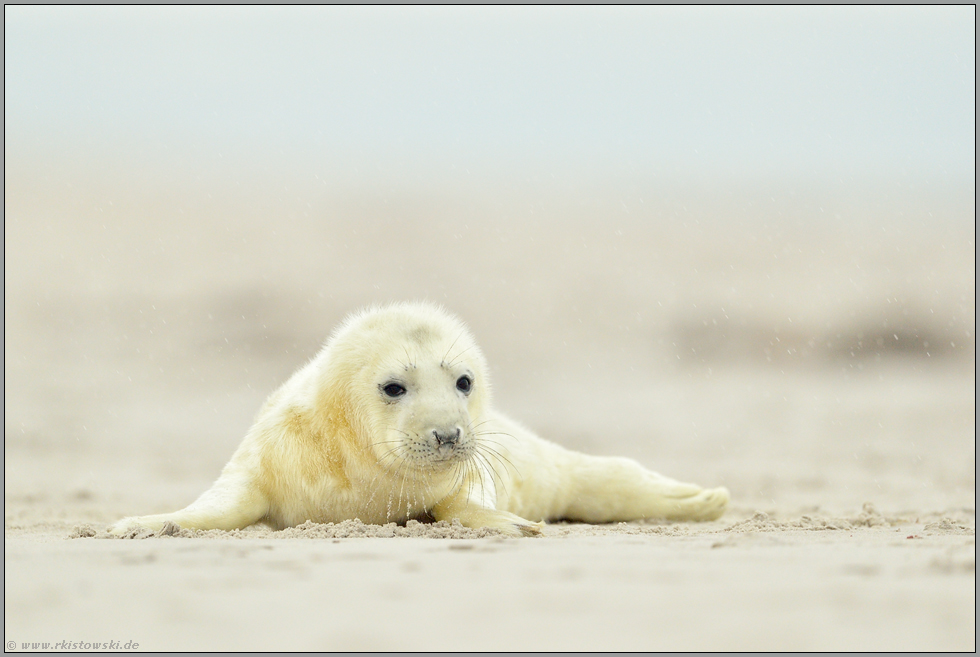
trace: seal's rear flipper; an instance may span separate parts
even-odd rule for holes
[[[662,518],[672,520],[702,521],[718,519],[724,512],[730,499],[728,490],[724,488],[704,489],[694,484],[680,482],[646,469],[632,459],[617,457],[603,457],[569,453],[564,470],[567,505],[558,517],[587,522],[611,522],[635,520],[643,518]]]

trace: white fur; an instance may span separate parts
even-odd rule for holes
[[[650,517],[690,520],[711,520],[723,514],[729,498],[726,488],[705,489],[663,477],[626,458],[588,456],[561,448],[491,409],[487,362],[464,325],[442,309],[427,303],[404,303],[366,310],[349,317],[311,362],[297,372],[265,402],[254,424],[214,485],[187,508],[173,513],[122,519],[110,529],[120,535],[140,526],[158,530],[167,520],[188,528],[230,530],[262,521],[278,529],[307,522],[337,522],[355,517],[366,523],[400,522],[427,515],[439,520],[459,519],[464,526],[497,528],[510,535],[539,534],[540,521],[566,519],[594,522],[622,521]],[[405,393],[393,398],[383,387],[394,382]],[[469,391],[457,387],[462,377],[471,380]]]

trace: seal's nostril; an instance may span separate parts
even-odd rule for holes
[[[433,430],[433,434],[436,440],[438,445],[442,445],[447,444],[454,445],[458,442],[460,435],[460,429],[457,427],[453,433],[440,434],[437,430]]]

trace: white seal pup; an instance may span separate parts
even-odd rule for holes
[[[704,489],[656,474],[628,458],[590,456],[569,450],[541,438],[491,408],[487,362],[466,327],[449,313],[429,303],[401,303],[366,310],[348,317],[311,361],[268,398],[241,444],[212,487],[186,508],[172,513],[125,518],[109,530],[120,535],[139,527],[159,530],[167,520],[185,528],[230,530],[261,522],[280,529],[311,520],[322,524],[356,518],[370,525],[415,518],[456,519],[469,528],[491,527],[513,536],[540,534],[541,521],[564,519],[598,523],[649,518],[712,520],[723,514],[730,496],[725,488]]]

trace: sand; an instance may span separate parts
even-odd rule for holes
[[[7,167],[5,209],[5,639],[10,652],[101,644],[145,650],[951,650],[975,650],[975,274],[972,200],[751,193],[665,196],[646,191],[471,189],[445,195],[389,191],[360,195],[296,181],[285,194],[279,182],[168,188],[126,175],[22,167]],[[718,521],[691,524],[650,520],[609,525],[553,524],[537,539],[513,539],[445,523],[374,527],[354,521],[273,531],[259,527],[234,532],[166,530],[110,540],[104,527],[122,516],[175,510],[208,487],[237,445],[265,396],[308,359],[344,314],[370,302],[423,297],[443,303],[467,320],[491,362],[496,406],[552,440],[590,453],[627,455],[668,476],[731,489],[731,509]]]

